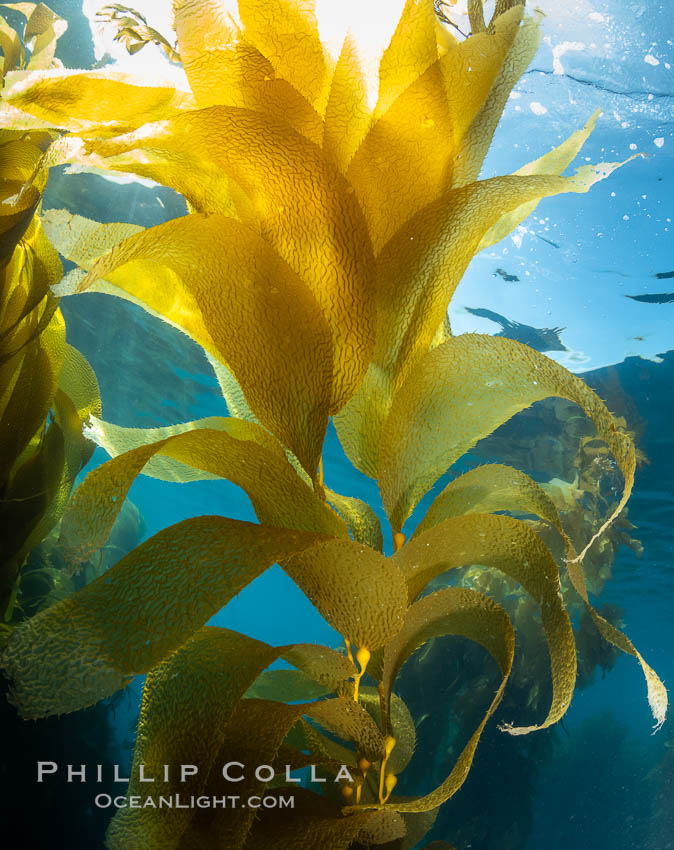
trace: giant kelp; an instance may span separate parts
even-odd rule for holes
[[[561,176],[595,125],[596,115],[552,152],[505,177],[477,179],[507,97],[539,46],[538,19],[512,0],[500,0],[488,25],[479,2],[469,3],[473,35],[460,41],[438,23],[430,0],[408,0],[380,64],[378,102],[370,109],[355,46],[349,37],[335,61],[320,42],[312,0],[239,0],[237,19],[220,0],[174,0],[177,47],[192,93],[107,71],[9,73],[0,118],[5,127],[62,132],[43,158],[42,167],[64,161],[151,178],[185,195],[189,214],[145,231],[129,223],[106,225],[64,212],[51,212],[44,225],[62,255],[79,266],[57,288],[62,295],[95,290],[131,300],[188,334],[207,352],[232,415],[144,431],[90,419],[87,433],[116,455],[81,484],[63,519],[61,541],[74,565],[105,542],[133,479],[143,471],[172,482],[217,476],[235,482],[249,494],[259,525],[211,515],[184,521],[153,536],[92,583],[13,630],[3,661],[21,715],[35,717],[86,707],[147,672],[134,764],[199,762],[190,793],[221,794],[220,759],[322,767],[328,773],[347,763],[353,776],[338,795],[298,792],[294,812],[268,811],[259,819],[128,808],[114,819],[107,839],[110,848],[195,846],[341,848],[421,839],[419,824],[462,786],[483,729],[502,699],[514,658],[514,631],[504,608],[473,587],[448,587],[419,599],[430,581],[450,569],[482,564],[520,584],[539,609],[553,673],[550,706],[539,722],[501,727],[518,736],[556,723],[569,706],[577,675],[575,642],[554,556],[530,523],[495,511],[535,514],[559,535],[570,580],[603,636],[641,662],[657,726],[664,722],[667,692],[627,638],[589,606],[582,566],[585,555],[622,512],[633,484],[635,448],[595,393],[556,363],[514,340],[473,335],[453,337],[446,321],[447,306],[473,254],[511,232],[542,198],[562,192],[586,192],[620,163],[601,163]],[[442,474],[476,443],[527,406],[550,395],[568,399],[583,410],[622,472],[624,492],[588,538],[574,544],[553,501],[529,476],[502,466],[454,482],[439,495],[409,543],[402,530],[414,508]],[[500,671],[500,685],[445,781],[419,798],[395,796],[396,775],[408,762],[414,736],[394,694],[396,676],[410,655],[431,639],[450,633],[481,643]],[[277,561],[345,641],[346,655],[315,646],[272,647],[206,623],[227,601]],[[392,558],[382,554],[382,528],[370,506],[326,488],[320,460],[330,416],[351,462],[378,481],[395,544]],[[298,673],[264,678],[263,669],[281,657]],[[363,676],[379,683],[377,703]],[[134,780],[129,793],[149,797]]]
[[[25,132],[0,130],[0,192],[3,200],[0,223],[0,520],[3,530],[3,549],[0,564],[0,608],[4,622],[21,615],[14,609],[20,569],[29,551],[41,541],[59,521],[77,474],[92,454],[93,446],[82,435],[82,424],[91,413],[101,413],[97,381],[85,358],[66,342],[64,321],[50,287],[59,282],[63,270],[57,253],[44,234],[37,214],[48,173],[41,165],[44,153],[57,135],[43,130]],[[5,31],[5,67],[12,60]],[[39,40],[42,30],[38,25],[33,34]],[[32,56],[37,56],[37,43]]]

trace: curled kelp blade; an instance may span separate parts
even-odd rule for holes
[[[219,430],[200,428],[168,436],[161,440],[144,444],[142,429],[129,429],[124,436],[129,447],[136,440],[137,447],[129,449],[91,472],[75,493],[63,520],[60,540],[68,561],[75,563],[85,560],[105,542],[133,481],[155,455],[160,454],[189,467],[195,467],[218,477],[228,479],[240,486],[247,492],[261,521],[275,526],[296,527],[346,537],[348,532],[341,518],[325,504],[289,465],[282,450],[273,444],[270,435],[259,426],[240,420],[224,418],[219,421]]]
[[[110,140],[87,142],[85,153],[105,159],[134,151],[184,153],[186,168],[192,159],[214,164],[244,189],[256,209],[259,231],[268,245],[289,265],[313,294],[329,324],[335,349],[331,412],[340,409],[358,388],[368,364],[374,339],[372,286],[373,258],[367,228],[352,188],[325,158],[319,148],[284,123],[250,110],[216,106],[143,127],[142,131]]]
[[[406,660],[420,647],[433,638],[450,634],[463,636],[482,645],[497,662],[502,671],[509,669],[514,651],[514,632],[506,612],[495,602],[477,591],[464,588],[448,588],[427,596],[416,602],[408,609],[403,626],[398,634],[387,646],[384,653],[384,664],[382,681],[385,709],[384,728],[388,730],[390,725],[390,700],[395,679]]]
[[[602,401],[583,381],[540,353],[509,339],[468,333],[451,339],[427,354],[397,394],[383,430],[380,459],[380,487],[384,504],[394,529],[399,530],[412,509],[442,473],[477,442],[520,410],[547,396],[559,396],[577,403],[592,421],[599,437],[607,443],[625,479],[624,492],[617,507],[588,544],[580,557],[624,507],[632,488],[635,465],[635,451],[630,437],[616,430],[613,419]]]
[[[265,670],[247,690],[245,696],[249,699],[261,699],[283,703],[287,702],[308,701],[327,696],[331,693],[327,687],[317,683],[302,671],[290,669]]]
[[[378,256],[376,265],[377,339],[371,364],[358,392],[335,419],[338,434],[349,458],[364,473],[376,478],[382,428],[396,390],[428,351],[443,320],[454,292],[485,234],[504,216],[528,203],[563,192],[585,192],[621,164],[602,164],[580,168],[574,177],[567,178],[554,175],[505,176],[477,182],[449,192],[422,209],[397,231]]]
[[[375,650],[384,645],[396,634],[401,625],[407,605],[407,588],[401,571],[385,557],[367,546],[348,540],[332,540],[316,547],[311,551],[302,552],[283,565],[286,572],[303,591],[330,625],[357,647]]]
[[[363,208],[376,254],[412,216],[452,185],[451,176],[452,163],[471,120],[487,97],[499,68],[511,46],[523,11],[519,7],[501,18],[495,33],[477,35],[453,45],[439,57],[435,48],[436,30],[429,31],[436,57],[430,66],[423,68],[426,58],[418,57],[420,63],[413,80],[391,99],[391,90],[399,90],[399,80],[394,78],[393,85],[383,83],[373,117],[373,123],[350,164],[348,177]]]
[[[18,71],[7,73],[0,110],[0,127],[15,128],[57,128],[80,134],[94,133],[99,136],[109,136],[129,131],[150,121],[163,119],[195,106],[192,96],[169,85],[151,86],[128,74],[103,70],[97,71],[56,70]]]
[[[526,727],[507,727],[510,734],[523,734],[550,726],[564,715],[572,699],[576,676],[576,654],[574,637],[561,594],[558,569],[550,552],[539,537],[528,524],[506,516],[486,514],[471,514],[445,520],[407,543],[392,558],[406,577],[410,601],[416,598],[431,579],[452,568],[476,564],[497,569],[521,584],[540,606],[542,622],[550,652],[553,688],[552,704],[547,716],[540,725]]]
[[[159,792],[167,797],[178,794],[185,799],[202,794],[207,785],[209,773],[220,769],[215,760],[224,741],[227,725],[246,689],[259,673],[279,656],[279,649],[227,629],[204,627],[197,631],[175,652],[149,672],[144,686],[128,795],[137,796],[142,800]],[[141,844],[149,850],[178,847],[182,835],[189,827],[196,810],[187,806],[161,810],[151,807],[122,807],[112,821],[106,834],[106,845],[113,850]],[[194,765],[199,772],[181,777],[181,765]],[[142,764],[145,778],[152,777],[156,780],[150,785],[139,777]],[[169,781],[164,781],[164,765],[170,765]]]
[[[98,258],[126,239],[143,231],[141,226],[124,222],[102,223],[70,212],[64,209],[48,209],[41,212],[40,221],[46,235],[61,255],[81,268],[89,271]]]
[[[541,486],[528,475],[515,468],[502,464],[486,464],[467,472],[451,481],[434,500],[414,532],[415,537],[448,518],[473,513],[488,513],[500,511],[510,511],[538,516],[552,525],[563,537],[568,548],[571,544],[562,526],[557,508],[552,500]]]
[[[1,662],[12,683],[12,700],[23,717],[34,718],[73,711],[90,705],[124,687],[136,675],[148,671],[205,624],[217,611],[269,566],[327,538],[323,535],[273,528],[208,515],[180,522],[150,538],[90,584],[14,628]]]
[[[460,589],[450,588],[427,597],[414,604],[409,610],[405,625],[387,653],[387,682],[384,686],[390,693],[391,677],[411,651],[430,637],[446,633],[462,634],[482,644],[492,654],[500,669],[502,681],[483,719],[467,743],[447,779],[433,791],[419,798],[392,801],[384,805],[399,812],[421,812],[433,810],[450,798],[462,785],[469,771],[479,739],[486,724],[500,703],[511,668],[514,654],[514,633],[507,615],[496,603],[472,591],[465,595],[454,592]],[[348,807],[347,811],[359,808]]]
[[[325,432],[332,393],[333,367],[332,335],[323,314],[308,288],[258,234],[233,219],[217,216],[190,215],[152,228],[129,238],[99,259],[81,285],[82,289],[102,278],[148,305],[155,312],[180,326],[215,357],[225,361],[237,378],[254,413],[298,458],[310,475],[315,474]],[[260,344],[251,349],[250,339],[258,339]]]

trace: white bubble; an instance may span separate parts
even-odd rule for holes
[[[546,114],[548,110],[545,106],[538,102],[530,102],[530,108],[533,113],[540,116]]]
[[[645,62],[653,66],[656,66],[660,64],[658,59],[651,54],[647,54],[644,58],[644,62]]]
[[[659,137],[654,139],[654,143],[658,148],[662,148],[664,145],[665,141],[664,137]]]

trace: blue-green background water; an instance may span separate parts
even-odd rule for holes
[[[638,151],[646,153],[583,196],[562,196],[545,202],[517,233],[475,260],[455,296],[450,313],[454,331],[498,332],[501,326],[466,310],[484,308],[530,328],[557,328],[565,350],[549,353],[600,391],[618,383],[639,414],[640,446],[650,463],[639,468],[628,514],[645,549],[641,560],[626,546],[620,549],[600,601],[620,606],[627,634],[668,685],[674,680],[674,430],[674,303],[643,303],[624,296],[671,292],[674,281],[654,276],[674,269],[671,232],[674,134],[673,37],[670,10],[664,3],[572,0],[563,4],[545,4],[544,45],[510,103],[486,165],[486,175],[509,172],[546,151],[581,126],[597,106],[605,111],[580,159],[619,161]],[[507,738],[492,727],[482,740],[469,780],[443,810],[431,837],[456,841],[460,850],[666,850],[674,845],[674,738],[671,719],[654,737],[642,673],[633,659],[621,655],[610,672],[578,691],[562,726],[538,734],[539,742]],[[186,338],[127,303],[93,293],[62,301],[70,341],[87,355],[100,380],[106,420],[141,428],[227,413],[206,360]],[[339,639],[277,566],[234,599],[213,621],[275,644],[312,641],[337,645]],[[148,226],[184,212],[182,201],[165,188],[111,184],[91,175],[58,175],[52,176],[44,207],[61,207],[102,220],[128,220]],[[143,515],[146,536],[187,517],[216,512],[247,521],[256,519],[245,493],[223,481],[174,486],[141,476],[129,494]],[[331,430],[324,457],[326,482],[337,490],[380,506],[376,485],[351,467]],[[67,67],[90,66],[94,60],[90,31],[78,3],[65,0],[49,4],[71,22],[59,52]],[[442,769],[450,706],[433,705],[434,737],[422,738],[413,763],[417,794],[431,789],[422,781]],[[59,807],[73,829],[54,822],[55,847],[96,847],[96,833],[85,828],[91,813],[65,789]],[[130,760],[130,733],[142,684],[136,681],[105,717],[113,726],[117,762]],[[428,674],[441,681],[452,645]],[[30,820],[24,823],[25,846],[33,847]],[[104,757],[91,735],[91,758]],[[106,460],[98,448],[90,466]],[[467,820],[473,837],[458,829]]]

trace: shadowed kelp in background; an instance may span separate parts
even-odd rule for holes
[[[346,848],[384,844],[407,849],[422,839],[439,807],[461,788],[482,731],[502,699],[514,659],[514,631],[506,610],[471,582],[420,596],[441,573],[467,567],[497,570],[526,591],[549,649],[553,682],[546,702],[527,726],[501,726],[517,736],[556,724],[568,708],[576,681],[576,648],[555,558],[532,523],[503,513],[534,516],[549,529],[579,603],[602,635],[641,663],[657,727],[664,722],[667,695],[661,682],[623,634],[589,605],[582,564],[622,512],[631,490],[636,459],[633,443],[586,384],[533,349],[507,338],[450,334],[447,306],[472,256],[510,233],[547,195],[586,191],[620,164],[583,165],[572,177],[561,176],[595,126],[596,115],[552,152],[504,177],[477,179],[506,100],[539,46],[538,16],[526,17],[522,5],[500,0],[488,25],[480,3],[470,3],[472,35],[461,41],[437,22],[431,1],[409,0],[379,67],[379,95],[372,109],[351,38],[334,61],[321,44],[311,2],[239,0],[237,22],[219,2],[175,1],[177,45],[191,92],[108,71],[10,73],[0,115],[6,127],[62,132],[46,153],[44,167],[63,162],[150,178],[185,195],[189,214],[146,230],[129,223],[103,224],[57,209],[44,216],[45,229],[64,257],[78,266],[55,288],[62,296],[94,290],[133,301],[191,336],[207,352],[231,415],[141,431],[90,418],[86,433],[114,455],[79,486],[63,520],[60,543],[74,565],[104,545],[132,482],[142,472],[171,482],[226,477],[248,493],[260,525],[205,515],[162,530],[89,584],[13,630],[2,663],[12,681],[12,698],[23,717],[40,717],[90,706],[146,672],[129,795],[153,799],[137,776],[140,763],[154,776],[163,764],[197,763],[201,771],[185,785],[171,779],[161,792],[218,796],[233,790],[219,774],[220,763],[320,765],[328,776],[347,763],[354,779],[326,785],[324,795],[294,787],[295,810],[252,811],[121,809],[109,826],[108,847]],[[409,515],[435,482],[473,446],[520,411],[551,395],[579,404],[623,476],[621,490],[583,536],[565,526],[566,513],[533,478],[504,464],[483,466],[451,481],[433,501],[409,542]],[[396,678],[409,656],[433,638],[449,634],[480,643],[495,662],[496,682],[465,744],[439,786],[413,799],[393,793],[415,746],[414,720],[394,690]],[[274,647],[232,631],[203,625],[230,599],[277,561],[345,641],[345,653],[309,644]],[[330,416],[351,463],[378,482],[395,552],[384,557],[382,528],[371,506],[328,488],[320,459]],[[246,793],[261,793],[265,784],[250,777]],[[265,671],[280,658],[295,671]]]

